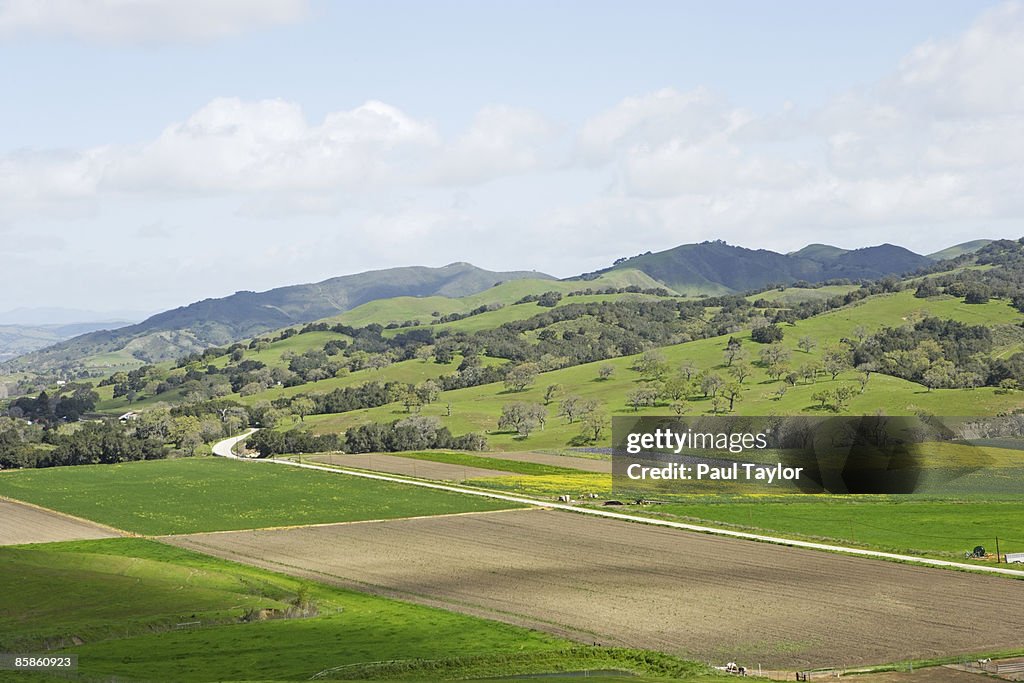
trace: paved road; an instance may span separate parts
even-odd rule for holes
[[[460,486],[441,484],[352,470],[301,463],[289,460],[263,459],[253,459],[246,462],[261,463],[270,463],[373,479],[491,498],[504,501],[609,518],[763,542],[896,561],[999,574],[1020,578],[1024,578],[1024,570],[978,565],[847,547],[796,540],[658,519],[644,518],[602,509],[582,507],[487,491],[464,488]],[[213,454],[232,458],[231,449],[235,444],[250,435],[255,429],[248,433],[222,441],[214,446]]]
[[[238,458],[233,453],[233,449],[236,444],[244,440],[258,430],[256,429],[251,429],[240,435],[223,440],[215,444],[212,449],[213,454],[217,456],[232,458]]]

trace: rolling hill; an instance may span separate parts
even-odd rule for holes
[[[559,281],[536,271],[491,272],[460,261],[440,268],[408,267],[372,271],[328,279],[322,282],[287,286],[263,292],[241,291],[227,297],[207,299],[155,315],[140,323],[114,330],[92,331],[6,361],[0,367],[0,374],[62,370],[104,372],[167,360],[217,345],[228,344],[274,330],[327,318],[344,319],[344,313],[375,302],[393,310],[394,320],[425,322],[433,311],[448,313],[470,311],[469,298],[495,289],[498,295],[483,303],[509,305],[519,297],[507,298],[512,292],[493,287],[499,283],[521,282],[523,293],[540,293],[549,289],[563,293],[588,287],[628,287],[650,289],[664,286],[682,295],[724,295],[798,282],[820,283],[832,280],[862,281],[909,273],[930,265],[942,254],[963,254],[984,246],[984,240],[961,244],[927,258],[891,243],[851,250],[816,243],[789,254],[738,247],[716,240],[620,259],[610,268]],[[17,352],[31,351],[23,345]]]
[[[406,267],[374,271],[328,279],[321,282],[283,287],[263,292],[241,291],[224,298],[208,299],[155,315],[140,323],[111,331],[92,332],[9,361],[2,368],[8,372],[27,370],[41,371],[76,363],[88,357],[107,356],[106,367],[131,364],[132,360],[150,362],[169,359],[214,345],[228,343],[267,331],[333,316],[370,301],[401,296],[429,296],[462,297],[483,291],[502,281],[525,279],[552,280],[551,276],[534,271],[496,272],[481,269],[467,263],[457,262],[440,268]]]
[[[965,254],[973,254],[993,242],[993,240],[987,239],[978,239],[952,246],[934,253],[928,254],[928,258],[936,261],[952,259]]]

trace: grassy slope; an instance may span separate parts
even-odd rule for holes
[[[993,242],[989,239],[979,239],[962,243],[927,255],[928,257],[936,261],[955,258],[964,254],[973,253]]]
[[[445,329],[455,332],[465,332],[469,333],[496,328],[505,323],[520,320],[524,320],[543,313],[549,309],[539,306],[535,303],[526,303],[507,306],[501,309],[480,314],[458,321],[430,326],[435,332]],[[655,299],[659,298],[650,295],[634,294],[611,294],[607,295],[581,295],[563,298],[556,307],[564,306],[576,303],[580,304],[603,301],[615,301],[627,299]],[[400,330],[388,331],[396,334]]]
[[[793,496],[788,498],[748,500],[738,498],[698,499],[691,503],[665,504],[646,509],[642,514],[659,517],[679,518],[686,521],[707,522],[760,532],[778,533],[787,537],[830,542],[851,543],[858,546],[892,552],[961,559],[964,552],[982,544],[991,552],[995,551],[995,538],[999,537],[1002,552],[1024,551],[1024,501],[918,500],[913,497],[813,497]]]
[[[745,297],[752,302],[762,299],[777,303],[781,306],[787,307],[795,305],[804,301],[817,301],[826,300],[831,297],[844,295],[859,288],[857,285],[832,285],[815,288],[800,288],[788,287],[781,290],[777,289],[770,290],[757,294]]]
[[[511,508],[516,506],[487,499],[270,464],[236,462],[217,458],[192,458],[188,459],[0,472],[0,494],[142,534],[157,535],[390,518]]]
[[[640,271],[631,269],[606,273],[593,280],[586,281],[518,280],[505,282],[477,294],[459,298],[451,298],[438,296],[424,297],[398,297],[370,302],[327,320],[331,322],[340,322],[354,326],[364,326],[371,323],[386,325],[392,322],[400,323],[409,320],[429,323],[433,318],[433,312],[444,314],[468,312],[480,306],[490,304],[502,304],[507,306],[527,295],[555,291],[565,294],[590,288],[621,287],[636,285],[642,288],[656,288],[664,286]]]
[[[389,660],[464,658],[479,663],[464,670],[453,664],[444,671],[446,677],[520,672],[584,668],[627,668],[631,653],[580,646],[532,631],[449,612],[323,586],[140,539],[117,539],[108,541],[66,543],[0,549],[0,585],[6,598],[0,612],[0,651],[37,650],[75,637],[85,643],[65,650],[79,655],[81,673],[91,678],[124,677],[137,680],[305,680],[317,672],[333,667]],[[295,600],[303,586],[320,613],[315,617],[237,623],[248,608],[284,609]],[[699,666],[662,658],[683,671],[703,672]],[[178,630],[173,625],[189,621],[202,621],[200,628]]]
[[[455,372],[461,360],[459,356],[450,364],[425,363],[418,361],[403,361],[378,370],[366,369],[349,373],[341,377],[336,377],[289,387],[273,387],[264,391],[248,396],[230,395],[229,399],[248,405],[281,397],[289,397],[301,394],[327,393],[335,389],[351,386],[355,386],[374,381],[382,383],[393,382],[403,382],[417,384],[428,379],[437,379],[443,375]]]
[[[521,441],[513,435],[494,431],[503,404],[513,401],[541,402],[546,385],[561,384],[564,392],[600,401],[610,413],[633,413],[626,403],[627,393],[643,385],[641,377],[630,369],[636,358],[626,357],[541,374],[533,387],[518,393],[509,393],[499,383],[443,393],[440,403],[424,407],[423,413],[437,416],[455,433],[488,432],[491,446],[499,450],[564,447],[579,433],[579,425],[569,425],[554,416],[558,402],[551,404],[546,428]],[[873,332],[883,326],[898,326],[930,314],[971,324],[999,324],[1022,321],[1022,316],[1005,302],[995,300],[985,305],[968,305],[954,298],[917,299],[909,292],[879,297],[786,327],[784,345],[792,349],[791,365],[795,367],[810,360],[820,360],[825,348],[861,325]],[[949,415],[959,414],[986,415],[1021,404],[1019,395],[998,395],[993,388],[927,391],[923,386],[897,378],[874,374],[865,392],[851,400],[849,414],[871,414],[880,408],[889,414],[912,414],[918,409]],[[755,366],[753,375],[745,381],[744,393],[736,405],[736,413],[749,415],[815,413],[819,412],[811,394],[835,384],[829,378],[789,389],[779,401],[771,397],[783,382],[771,382],[762,368]],[[722,352],[726,338],[714,338],[663,348],[666,359],[675,366],[686,360],[727,377]],[[405,414],[403,407],[394,404],[374,409],[306,418],[308,424],[318,431],[341,431],[354,424],[398,419]],[[818,346],[809,354],[796,349],[797,340],[806,334],[817,340]],[[692,396],[691,413],[711,411],[710,400]],[[748,333],[737,333],[755,361],[760,345],[750,341]],[[598,368],[605,363],[615,368],[615,375],[605,382],[597,379]],[[857,373],[849,371],[839,376],[835,382],[853,384]],[[665,414],[665,406],[641,409],[640,413]],[[452,403],[452,416],[447,418],[443,404]]]

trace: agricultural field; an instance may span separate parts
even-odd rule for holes
[[[783,536],[789,538],[847,545],[903,554],[962,560],[965,552],[981,545],[994,554],[995,538],[999,538],[1002,552],[1024,552],[1024,501],[997,500],[993,501],[920,499],[916,496],[892,497],[848,496],[792,496],[784,498],[750,500],[739,497],[722,497],[697,499],[692,502],[671,503],[645,508],[640,515]]]
[[[47,510],[9,500],[0,499],[0,546],[78,540],[109,538],[120,536],[117,532],[91,523]]]
[[[502,471],[421,459],[383,454],[322,454],[304,457],[303,461],[325,464],[345,468],[353,468],[433,480],[459,482],[473,478],[499,477],[509,474]]]
[[[445,463],[456,466],[479,467],[503,470],[502,474],[511,473],[529,475],[556,475],[575,474],[572,464],[576,459],[572,459],[562,463],[563,458],[556,463],[538,462],[528,459],[506,459],[499,453],[488,455],[481,453],[467,453],[455,451],[424,451],[422,452],[403,452],[403,457],[440,463]]]
[[[175,545],[317,581],[465,612],[606,645],[651,649],[702,661],[746,661],[776,668],[846,666],[1021,648],[1017,611],[1024,598],[1024,582],[830,554],[544,510],[529,510],[482,515],[173,537]]]
[[[0,472],[0,494],[135,533],[157,535],[367,520],[505,509],[515,506],[495,500],[297,468],[216,458],[187,458],[108,465],[66,467]]]
[[[595,669],[654,674],[674,673],[709,681],[705,668],[665,656],[646,666],[636,652],[590,647],[509,625],[300,580],[143,539],[110,540],[0,548],[0,593],[6,597],[0,609],[0,650],[65,652],[78,654],[80,673],[86,680],[105,679],[202,681],[217,680],[306,680],[318,672],[339,666],[358,677],[381,670],[371,662],[397,660],[414,674],[421,658],[433,661],[440,678]]]
[[[610,457],[582,457],[571,454],[557,454],[534,452],[506,452],[498,453],[484,452],[476,455],[490,459],[498,458],[510,461],[525,462],[603,474],[610,474],[612,470]]]
[[[1024,551],[1024,500],[1020,494],[971,496],[963,490],[943,498],[935,495],[871,496],[793,495],[774,497],[733,495],[707,496],[684,494],[663,497],[669,502],[639,507],[629,505],[620,511],[643,517],[667,519],[819,542],[944,559],[962,560],[964,552],[982,544],[994,553],[997,536],[1004,552]],[[383,454],[302,456],[302,460],[416,477],[464,483],[472,487],[548,499],[567,494],[585,502],[592,492],[603,500],[613,496],[610,460],[535,453],[495,453],[473,454],[435,451],[402,453],[400,457]],[[984,449],[1004,452],[1002,458],[1014,457],[1003,449]],[[492,463],[492,469],[481,469]]]
[[[1024,552],[1024,499],[1019,492],[973,494],[954,485],[948,495],[920,494],[897,496],[838,496],[795,494],[775,497],[732,495],[661,495],[659,504],[621,508],[624,513],[805,540],[942,559],[963,560],[964,552],[982,544],[992,555],[985,562],[993,562],[998,537],[1002,552]],[[550,500],[565,494],[586,504],[591,493],[603,500],[623,497],[614,491],[610,474],[584,470],[573,473],[493,476],[467,479],[462,483],[477,488]],[[611,462],[569,458],[607,468]]]

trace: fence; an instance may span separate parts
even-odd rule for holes
[[[991,674],[999,676],[1010,674],[1017,674],[1024,673],[1024,660],[1006,661],[1002,662],[987,660],[979,660],[977,661],[971,661],[961,662],[958,668],[975,673],[982,673]]]
[[[1024,661],[1017,661],[1019,662],[1001,663],[989,663],[994,667],[987,670],[997,675],[1024,673]]]

